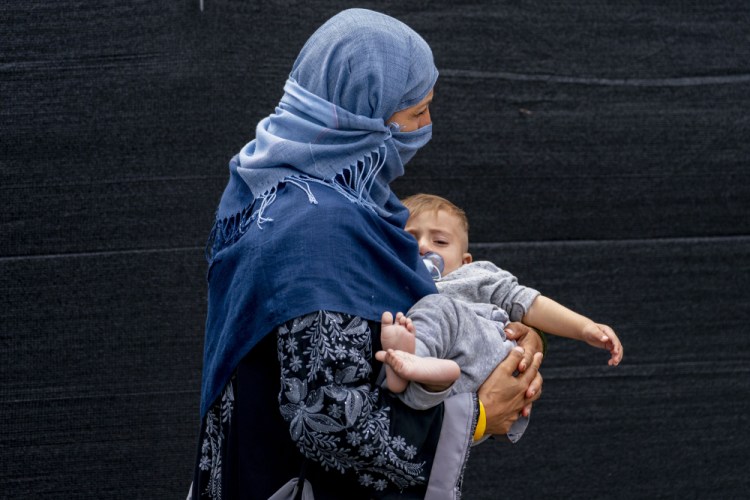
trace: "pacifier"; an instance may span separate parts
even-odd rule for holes
[[[444,268],[444,261],[442,257],[438,254],[434,252],[428,252],[423,256],[421,257],[424,264],[427,268],[434,281],[441,279]]]

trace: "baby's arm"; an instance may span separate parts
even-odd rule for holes
[[[607,325],[595,323],[590,319],[569,309],[553,300],[540,294],[534,301],[523,318],[523,323],[552,334],[583,341],[595,347],[608,350],[611,355],[608,364],[613,366],[619,364],[623,355],[623,350],[620,340],[612,329]]]

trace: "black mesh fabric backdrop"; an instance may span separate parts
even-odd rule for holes
[[[607,368],[603,352],[554,338],[544,368],[544,396],[535,407],[530,430],[516,446],[491,441],[473,449],[465,476],[465,498],[744,498],[750,488],[750,367],[750,3],[743,0],[518,2],[415,0],[359,3],[403,19],[428,39],[441,72],[433,110],[434,138],[394,187],[400,195],[423,191],[445,195],[468,211],[474,257],[491,259],[550,296],[616,328],[626,347],[623,365]],[[0,498],[183,498],[189,485],[196,443],[205,299],[203,247],[226,177],[226,162],[252,136],[256,122],[273,110],[298,49],[320,23],[349,4],[343,1],[209,0],[169,1],[94,2],[11,0],[0,4],[0,378]]]

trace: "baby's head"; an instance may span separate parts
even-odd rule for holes
[[[416,194],[401,201],[411,212],[405,228],[418,241],[420,256],[430,252],[435,252],[443,258],[445,265],[443,276],[472,261],[472,257],[468,250],[468,241],[469,223],[464,211],[449,201],[438,196],[426,194]]]

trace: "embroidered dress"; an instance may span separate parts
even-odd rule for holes
[[[281,375],[281,391],[278,398],[281,413],[288,426],[285,433],[268,434],[267,449],[296,447],[301,454],[313,460],[305,476],[312,481],[316,498],[377,498],[397,495],[401,498],[423,498],[442,419],[442,411],[423,412],[416,422],[409,420],[397,424],[404,432],[393,429],[391,412],[405,412],[391,396],[370,385],[375,376],[370,366],[375,328],[359,317],[326,311],[318,311],[285,323],[278,328],[275,337]],[[258,491],[258,498],[266,498],[259,491],[268,478],[253,471],[241,471],[242,452],[231,445],[233,435],[242,432],[233,425],[235,421],[252,421],[253,415],[239,415],[234,396],[238,385],[248,381],[245,373],[240,372],[231,378],[220,397],[202,421],[198,470],[193,487],[196,497],[209,499],[236,498],[239,491]],[[303,463],[293,454],[267,454],[266,464],[279,481],[298,475]],[[335,470],[343,475],[335,484],[323,480],[322,471]]]
[[[284,325],[278,329],[278,349],[281,362],[283,387],[280,399],[282,416],[291,424],[291,436],[301,451],[326,468],[355,473],[360,484],[382,491],[388,487],[401,489],[426,482],[425,460],[416,462],[417,448],[407,442],[403,435],[390,435],[389,407],[379,406],[379,390],[366,383],[371,377],[371,332],[367,322],[356,317],[322,311],[307,315]]]

